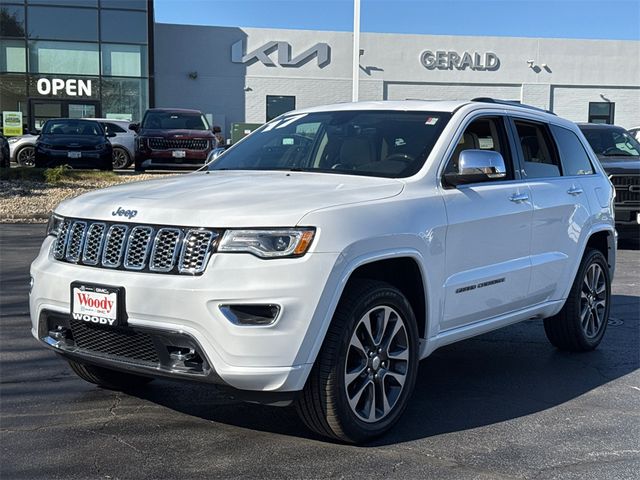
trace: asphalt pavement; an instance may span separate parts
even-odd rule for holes
[[[100,389],[75,377],[63,359],[39,345],[31,336],[27,300],[30,261],[36,256],[44,231],[44,225],[0,225],[0,479],[147,479],[251,478],[424,479],[639,479],[640,464],[640,251],[632,245],[620,245],[610,323],[600,349],[583,355],[558,352],[546,340],[540,321],[528,321],[438,350],[421,364],[415,393],[400,423],[386,437],[366,446],[348,446],[329,442],[308,432],[291,409],[240,403],[230,394],[214,386],[158,380],[139,390],[121,393]]]

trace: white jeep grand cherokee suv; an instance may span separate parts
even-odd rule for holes
[[[419,361],[441,346],[527,319],[541,319],[551,344],[563,350],[586,351],[599,345],[607,325],[616,252],[612,186],[576,125],[539,109],[488,99],[468,102],[373,102],[335,105],[290,112],[266,124],[212,162],[204,172],[98,190],[59,204],[51,219],[42,249],[31,267],[32,285],[30,304],[33,335],[67,359],[81,378],[108,388],[127,388],[164,376],[218,383],[251,393],[248,397],[273,404],[295,403],[305,424],[320,434],[350,442],[363,442],[388,430],[402,414],[414,387]]]

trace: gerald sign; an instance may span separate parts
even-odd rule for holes
[[[494,52],[488,52],[482,54],[475,52],[471,53],[466,51],[461,54],[454,51],[444,51],[440,50],[436,51],[425,50],[420,57],[421,64],[428,70],[464,70],[468,69],[476,71],[496,71],[500,66],[500,59]]]
[[[36,85],[38,93],[42,95],[50,95],[57,96],[63,94],[67,96],[86,96],[90,97],[92,94],[92,80],[70,79],[65,79],[67,80],[56,78],[51,79],[45,78],[39,78]]]

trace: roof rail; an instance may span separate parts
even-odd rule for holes
[[[496,99],[489,97],[478,97],[471,100],[473,102],[491,103],[496,104],[515,106],[529,109],[537,111],[544,112],[549,114],[556,115],[554,112],[527,104],[524,104],[513,101],[504,100]]]

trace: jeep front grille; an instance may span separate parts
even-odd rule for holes
[[[615,174],[611,176],[611,181],[616,190],[616,196],[615,203],[640,203],[640,174]]]
[[[64,219],[61,225],[59,233],[52,247],[52,256],[57,260],[75,264],[114,269],[159,273],[199,275],[204,272],[211,253],[215,251],[220,232],[216,230],[184,227],[171,227],[102,222],[78,219]]]
[[[176,139],[154,138],[149,138],[148,141],[149,147],[153,150],[161,150],[178,149],[202,151],[207,149],[209,145],[209,140],[205,139]]]

